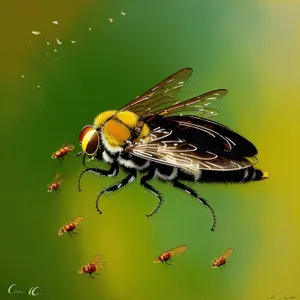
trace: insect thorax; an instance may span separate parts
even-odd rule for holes
[[[126,141],[130,141],[134,135],[136,129],[139,121],[138,115],[132,112],[128,111],[117,112],[117,111],[112,110],[101,113],[95,118],[94,122],[94,126],[101,129],[102,138],[104,145],[111,152],[117,152],[118,148],[123,147],[126,143]],[[141,130],[137,136],[137,140],[138,139],[145,135],[150,131],[148,126],[146,124],[142,124]]]

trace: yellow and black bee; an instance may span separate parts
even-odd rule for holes
[[[97,211],[101,213],[98,207],[98,200],[103,193],[115,191],[136,180],[137,172],[143,173],[140,184],[154,194],[159,201],[156,207],[147,217],[154,215],[161,207],[163,199],[160,193],[147,182],[154,178],[158,178],[164,181],[170,181],[174,187],[181,189],[198,200],[209,208],[213,219],[212,231],[215,226],[215,213],[209,204],[193,190],[180,181],[226,183],[257,181],[268,178],[268,174],[252,167],[258,161],[255,157],[257,150],[253,144],[227,127],[207,119],[216,115],[217,111],[207,107],[212,103],[227,94],[227,90],[221,89],[212,91],[185,101],[180,101],[173,97],[183,86],[192,73],[192,69],[186,68],[177,72],[118,110],[111,110],[101,113],[95,118],[93,126],[89,125],[84,127],[80,134],[79,141],[83,151],[78,154],[84,154],[83,163],[87,155],[91,159],[105,160],[110,166],[110,170],[103,170],[96,168],[87,168],[81,172],[78,181],[78,188],[80,192],[80,183],[83,173],[89,172],[108,177],[117,176],[120,167],[129,174],[122,181],[100,192],[97,197],[96,202]]]

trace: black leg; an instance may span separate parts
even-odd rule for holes
[[[154,177],[155,171],[154,169],[151,169],[148,174],[147,174],[141,178],[140,184],[142,185],[157,197],[159,201],[157,205],[151,213],[146,215],[148,217],[150,217],[157,213],[161,206],[163,201],[163,199],[160,193],[153,187],[149,184],[146,182],[152,179]]]
[[[103,193],[114,192],[121,188],[122,187],[126,186],[127,184],[135,181],[136,179],[137,174],[136,170],[130,170],[130,174],[119,183],[111,186],[102,191],[98,193],[96,200],[96,208],[98,213],[100,214],[103,213],[99,210],[98,203],[100,197]]]
[[[78,236],[79,233],[75,230],[71,231],[68,232],[71,237],[75,238],[77,234]]]
[[[184,190],[187,193],[194,197],[209,208],[212,216],[213,222],[213,224],[211,229],[213,232],[215,227],[216,221],[216,219],[215,214],[211,206],[192,189],[188,187],[182,183],[176,180],[173,182],[174,187]]]
[[[60,162],[61,166],[63,166],[62,162],[62,158],[58,158],[59,162]]]
[[[86,158],[86,154],[84,152],[83,156],[82,163],[85,168],[86,166],[85,162]]]
[[[76,157],[79,157],[80,155],[84,155],[86,154],[82,151],[78,153],[77,152]]]
[[[81,172],[78,178],[77,186],[79,191],[81,191],[80,184],[83,174],[87,172],[90,172],[100,176],[111,177],[115,176],[117,175],[119,170],[116,162],[114,162],[109,170],[102,170],[98,168],[87,168]]]
[[[74,234],[72,232],[68,231],[69,236],[73,238],[75,238]]]
[[[172,266],[172,264],[167,262],[166,260],[166,264],[169,266]]]

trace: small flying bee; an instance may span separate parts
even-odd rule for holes
[[[243,183],[267,179],[269,174],[253,167],[258,161],[255,156],[258,152],[254,145],[245,138],[227,127],[209,119],[219,113],[215,109],[209,108],[210,104],[220,99],[227,94],[227,90],[223,89],[214,90],[193,98],[183,101],[177,100],[174,96],[183,86],[192,73],[192,69],[186,68],[175,73],[118,110],[110,110],[99,114],[94,120],[93,126],[89,125],[83,127],[79,136],[79,142],[82,148],[84,170],[80,174],[78,180],[78,190],[81,191],[80,184],[83,174],[88,172],[107,177],[117,176],[120,167],[127,173],[126,177],[120,182],[98,193],[96,200],[96,210],[101,214],[98,204],[100,196],[107,192],[113,192],[136,180],[138,172],[143,174],[140,184],[157,197],[158,203],[151,213],[145,216],[150,217],[159,211],[163,201],[162,195],[153,186],[148,183],[151,179],[158,178],[163,181],[172,183],[174,187],[182,190],[196,199],[210,210],[212,218],[212,232],[214,229],[216,220],[214,211],[207,201],[181,181],[211,183]],[[85,157],[103,160],[110,165],[109,170],[85,167]]]
[[[74,237],[75,234],[77,234],[76,227],[82,222],[84,218],[82,217],[78,217],[69,222],[59,229],[58,234],[58,235],[62,235],[67,232],[68,232],[69,235]]]
[[[95,275],[99,275],[100,274],[95,272],[105,267],[107,264],[106,262],[101,260],[102,254],[98,254],[88,263],[80,268],[77,272],[79,274],[88,274],[90,277],[95,278],[91,275],[94,273]]]
[[[160,263],[158,262],[164,263],[164,262],[169,265],[171,265],[167,262],[171,260],[171,257],[176,256],[184,252],[188,249],[188,247],[184,245],[180,246],[179,246],[170,250],[166,251],[162,253],[153,260],[154,263]]]
[[[65,158],[64,157],[71,151],[74,150],[75,146],[70,144],[63,144],[60,149],[54,152],[51,157],[52,159],[56,159],[56,158],[60,160]]]
[[[48,190],[46,191],[50,192],[54,192],[52,191],[58,192],[56,191],[60,189],[60,186],[66,179],[62,177],[61,176],[59,172],[58,171],[54,179],[54,181],[50,184],[48,184]]]
[[[212,264],[212,268],[220,267],[224,267],[224,266],[226,263],[228,258],[234,253],[234,249],[232,248],[230,248],[225,251],[218,257],[214,260]]]

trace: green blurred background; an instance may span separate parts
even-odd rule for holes
[[[33,286],[40,286],[41,299],[102,299],[106,300],[165,299],[279,299],[288,296],[300,297],[299,278],[299,224],[298,168],[299,134],[300,32],[299,1],[240,1],[236,0],[144,1],[95,1],[89,0],[33,1],[7,1],[1,6],[0,91],[1,95],[2,218],[0,300],[31,298],[25,293]],[[97,192],[121,179],[123,174],[116,178],[107,179],[88,174],[82,179],[82,193],[76,190],[77,176],[82,169],[81,160],[71,157],[61,166],[59,162],[50,159],[51,154],[66,141],[73,143],[78,151],[78,135],[83,125],[90,124],[98,113],[110,109],[117,109],[183,67],[193,67],[194,73],[178,96],[182,100],[214,89],[227,88],[230,94],[212,106],[221,112],[215,119],[232,128],[254,142],[259,151],[259,167],[271,174],[269,181],[236,186],[192,185],[213,207],[217,215],[217,227],[214,233],[210,231],[211,219],[208,211],[188,195],[165,184],[153,180],[152,184],[164,194],[165,200],[160,213],[148,220],[145,215],[157,205],[155,197],[135,183],[112,195],[105,195],[101,200],[102,216],[96,213],[94,203]],[[98,252],[108,264],[97,279],[90,280],[75,272]],[[172,267],[152,264],[152,259],[162,251],[182,244],[189,246],[188,251],[177,258]],[[81,215],[86,218],[80,226],[82,233],[75,239],[57,236],[58,229],[68,221]],[[233,265],[221,271],[210,268],[212,260],[230,246],[237,250],[231,259]],[[47,184],[52,181],[57,171],[67,178],[59,196],[47,193]],[[8,295],[7,288],[14,283],[25,292],[21,295]],[[31,30],[41,31],[41,35],[32,35]],[[58,37],[62,45],[55,44]],[[57,19],[60,25],[52,24]]]

